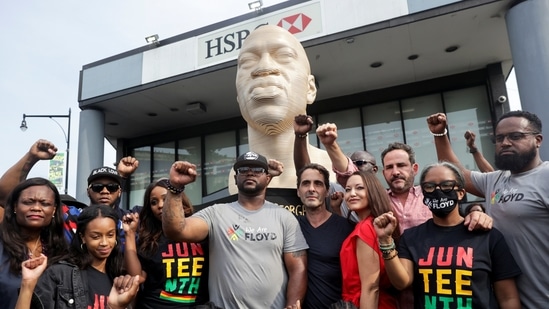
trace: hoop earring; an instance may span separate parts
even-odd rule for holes
[[[118,242],[117,244],[117,240],[115,240],[115,246],[117,246]]]
[[[81,243],[80,247],[82,251],[86,251],[84,249],[84,243]]]

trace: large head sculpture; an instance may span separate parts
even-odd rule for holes
[[[316,95],[316,88],[314,78],[310,71],[310,66],[304,49],[300,42],[288,31],[280,27],[272,25],[266,25],[256,29],[247,37],[242,46],[238,59],[236,80],[237,98],[242,116],[251,128],[269,135],[275,135],[287,130],[292,130],[293,119],[297,114],[306,114],[306,105],[314,102]]]

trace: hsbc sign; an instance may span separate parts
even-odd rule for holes
[[[310,2],[305,5],[292,7],[286,10],[274,12],[274,13],[222,29],[218,31],[206,34],[197,38],[198,54],[198,66],[203,67],[235,59],[236,58],[244,40],[257,27],[268,24],[274,24],[286,29],[293,34],[299,39],[314,37],[322,33],[321,12],[320,2]]]

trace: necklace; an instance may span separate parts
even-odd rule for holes
[[[33,259],[34,253],[38,247],[38,245],[40,241],[40,237],[39,236],[36,242],[35,241],[34,249],[32,250],[29,249],[31,248],[28,248],[29,252],[29,257]]]

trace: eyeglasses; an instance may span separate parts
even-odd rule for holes
[[[241,167],[236,169],[237,174],[247,174],[251,172],[255,175],[259,175],[263,173],[266,173],[266,171],[264,168],[258,167]]]
[[[113,193],[119,190],[120,186],[118,184],[112,183],[106,184],[97,183],[89,185],[89,188],[91,188],[91,190],[97,193],[101,192],[104,189],[102,188],[107,188],[107,190],[111,193]]]
[[[492,138],[492,141],[497,144],[499,144],[503,142],[506,137],[509,141],[518,141],[523,139],[528,135],[536,135],[540,133],[538,132],[510,132],[512,133],[504,134],[499,134]]]
[[[357,161],[352,161],[354,165],[355,164],[358,167],[360,167],[364,165],[371,164],[372,166],[376,166],[374,165],[376,164],[370,161],[364,160],[355,160]]]
[[[448,180],[450,181],[444,181],[440,183],[426,182],[422,183],[421,186],[422,190],[428,193],[431,193],[435,191],[436,187],[439,187],[442,192],[447,193],[451,192],[457,186],[457,182],[452,180]]]

